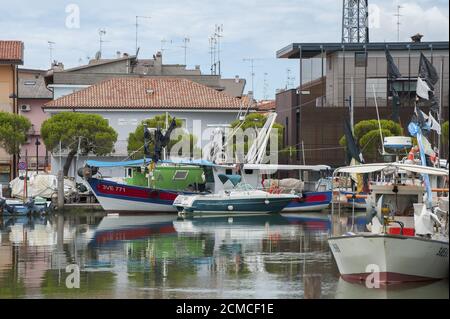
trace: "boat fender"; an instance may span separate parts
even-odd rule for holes
[[[267,206],[270,202],[270,201],[266,199],[264,202]]]
[[[227,207],[229,211],[233,211],[234,209],[235,208],[231,205],[230,205]]]

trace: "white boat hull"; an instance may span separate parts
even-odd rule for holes
[[[129,212],[127,211],[144,212],[177,212],[176,208],[170,205],[151,203],[135,201],[133,200],[119,199],[108,197],[97,196],[97,199],[104,210],[108,211]]]
[[[449,246],[448,242],[429,240],[416,237],[389,235],[358,235],[335,237],[328,240],[331,249],[343,279],[351,281],[364,281],[370,274],[371,280],[382,283],[392,283],[414,281],[421,281],[448,278],[449,270]]]

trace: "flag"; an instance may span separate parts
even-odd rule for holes
[[[432,91],[434,91],[434,86],[437,82],[439,78],[438,74],[435,68],[422,52],[421,53],[419,64],[419,77],[423,78],[428,84]]]
[[[432,91],[428,85],[427,82],[423,81],[419,76],[417,80],[416,94],[420,97],[427,100],[429,99],[429,92],[431,92]]]
[[[401,75],[398,68],[394,62],[394,61],[388,49],[386,47],[385,52],[387,62],[387,66],[388,78],[396,80],[395,79],[402,77],[401,76]]]
[[[425,128],[427,123],[426,122],[426,121],[428,118],[429,117],[416,106],[415,109],[415,113],[417,116],[417,123],[421,129]]]
[[[429,125],[431,130],[435,130],[440,136],[441,132],[441,127],[437,120],[432,116],[431,111],[429,114],[428,121],[428,125]]]
[[[347,147],[347,153],[350,158],[353,158],[359,162],[364,164],[364,159],[360,150],[356,143],[350,127],[350,124],[348,120],[345,120],[344,127],[344,131],[346,139]]]
[[[431,144],[428,140],[424,135],[421,135],[421,139],[423,147],[423,150],[424,154],[429,156],[433,154],[434,152]]]

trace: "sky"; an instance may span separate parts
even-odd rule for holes
[[[276,59],[276,51],[294,42],[341,42],[341,28],[342,0],[170,0],[159,1],[149,0],[95,0],[64,1],[56,0],[20,0],[14,1],[0,0],[2,15],[0,22],[0,39],[5,40],[9,39],[20,40],[25,43],[25,67],[47,69],[50,64],[50,53],[48,41],[54,42],[52,52],[53,59],[63,62],[66,68],[88,63],[88,57],[93,58],[99,49],[99,30],[107,31],[102,36],[102,58],[113,58],[117,51],[135,54],[136,16],[140,16],[138,34],[139,58],[150,58],[163,47],[163,62],[167,64],[184,64],[183,38],[188,38],[186,58],[188,69],[200,65],[202,73],[210,74],[210,58],[209,37],[214,33],[215,25],[224,25],[221,40],[221,68],[223,77],[228,78],[239,76],[247,79],[246,91],[252,90],[251,63],[248,59],[254,59],[254,76],[253,86],[256,99],[274,98],[277,89],[298,85],[299,60]],[[410,36],[418,32],[424,35],[423,41],[449,41],[449,0],[417,0],[413,1],[369,0],[369,10],[371,23],[370,42],[388,42],[397,41],[397,6],[400,5],[400,41],[410,41]]]

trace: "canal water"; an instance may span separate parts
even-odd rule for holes
[[[0,298],[303,298],[307,297],[334,298],[449,298],[448,280],[418,284],[407,284],[371,289],[361,284],[348,283],[341,279],[327,243],[331,227],[331,219],[327,212],[320,213],[287,214],[229,217],[225,216],[182,219],[173,214],[122,216],[97,212],[79,210],[44,218],[12,218],[0,217]],[[340,223],[351,225],[350,218],[341,217]],[[76,287],[75,275],[79,269],[79,288]],[[355,228],[364,223],[364,218],[356,221]]]

